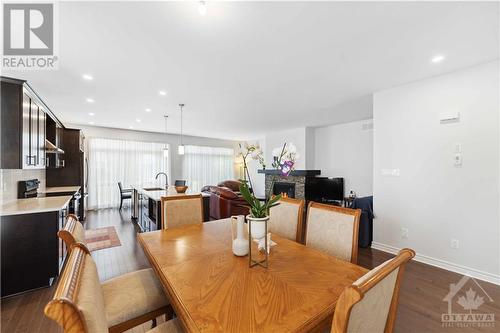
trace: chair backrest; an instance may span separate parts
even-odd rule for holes
[[[383,333],[389,333],[393,332],[396,315],[401,280],[405,265],[409,260],[415,256],[415,252],[410,249],[402,249],[396,257],[383,263],[370,271],[356,281],[350,286],[346,287],[336,304],[331,333],[356,333],[360,332]]]
[[[175,186],[186,186],[186,180],[175,180]]]
[[[97,333],[108,332],[107,320],[106,316],[103,292],[99,280],[96,266],[87,249],[79,243],[75,243],[69,255],[68,260],[62,271],[53,299],[47,304],[44,310],[46,316],[57,322],[64,330],[65,333]]]
[[[118,184],[120,192],[121,194],[123,191],[123,187],[121,182],[118,182]]]
[[[73,214],[68,214],[64,228],[58,231],[57,236],[63,240],[68,250],[69,250],[74,243],[81,243],[86,246],[87,246],[85,237],[85,233],[83,225],[79,222],[77,217]]]
[[[278,205],[272,207],[270,210],[269,231],[291,240],[298,242],[302,242],[303,218],[304,200],[291,198],[281,198]]]
[[[195,194],[191,195],[182,195],[165,197],[161,197],[162,213],[162,229],[166,229],[189,224],[197,224],[203,222],[203,200],[201,194]]]
[[[353,263],[357,263],[359,219],[360,221],[361,210],[357,210],[313,202],[311,202],[308,207],[307,217],[306,240],[305,244],[339,258]]]

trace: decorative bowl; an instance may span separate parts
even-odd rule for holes
[[[189,186],[175,186],[176,192],[179,193],[185,193],[187,191],[188,187]]]

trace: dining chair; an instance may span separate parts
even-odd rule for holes
[[[186,186],[186,180],[175,180],[175,181],[174,185],[177,186]]]
[[[57,232],[58,237],[62,239],[67,247],[68,251],[74,243],[80,243],[87,246],[85,235],[85,231],[83,225],[79,221],[77,217],[73,214],[68,214],[66,218],[66,222],[63,228]]]
[[[126,188],[125,190],[123,187],[121,182],[118,182],[119,189],[120,193],[120,205],[119,210],[121,210],[122,209],[123,201],[132,198],[132,189]]]
[[[337,302],[333,319],[331,333],[356,333],[360,332],[383,333],[391,333],[393,332],[398,302],[401,280],[406,263],[415,256],[415,252],[410,249],[402,249],[396,257],[387,261],[373,269],[344,289]]]
[[[357,263],[358,243],[358,233],[361,210],[335,206],[314,202],[310,202],[307,213],[306,230],[305,245],[322,251],[346,261]]]
[[[203,199],[201,194],[193,194],[189,195],[184,195],[161,197],[161,209],[162,213],[161,224],[161,229],[167,229],[183,225],[203,223]]]
[[[300,199],[282,197],[278,202],[278,205],[271,207],[270,211],[269,230],[271,233],[275,233],[282,237],[298,242],[302,242],[303,224],[303,220],[304,200]]]
[[[151,269],[146,269],[126,274],[101,283],[99,281],[96,266],[87,249],[81,243],[74,243],[69,255],[68,260],[62,271],[53,299],[47,304],[44,310],[45,315],[56,322],[63,328],[65,333],[82,333],[123,332],[148,321],[154,320],[152,325],[156,325],[156,318],[164,314],[170,318],[172,317],[172,309]],[[179,332],[179,324],[175,321],[169,321],[154,328],[153,332]]]

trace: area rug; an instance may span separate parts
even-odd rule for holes
[[[94,229],[90,229],[85,231],[85,237],[87,244],[88,249],[92,252],[93,251],[119,246],[121,246],[121,243],[114,226],[105,227]]]

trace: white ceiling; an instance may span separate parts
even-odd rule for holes
[[[4,75],[27,79],[64,123],[87,124],[91,121],[100,126],[155,131],[164,131],[163,113],[170,114],[169,132],[178,132],[180,125],[178,103],[185,103],[184,130],[186,134],[235,139],[254,138],[276,129],[324,125],[371,117],[370,93],[404,83],[437,75],[495,59],[499,57],[498,3],[436,2],[317,2],[313,3],[297,2],[207,2],[208,13],[201,17],[194,2],[60,2],[60,68],[56,71],[4,71]],[[444,54],[447,58],[437,65],[429,60],[437,54]],[[81,78],[84,73],[91,74],[95,79],[87,82]],[[167,90],[167,97],[158,96],[159,89]],[[86,102],[87,96],[96,100],[92,105]]]

